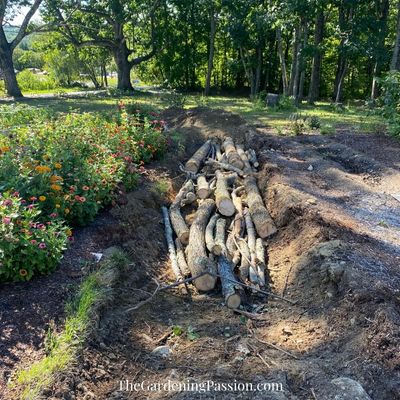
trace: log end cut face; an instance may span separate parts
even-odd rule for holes
[[[241,303],[241,298],[239,294],[233,294],[226,299],[226,304],[228,308],[235,309],[239,308],[239,307]]]
[[[215,276],[208,273],[205,273],[205,274],[199,277],[194,280],[194,284],[199,291],[206,292],[211,290],[215,288],[217,278]]]

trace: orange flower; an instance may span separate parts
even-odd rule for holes
[[[57,191],[61,191],[62,189],[62,187],[61,186],[56,184],[53,184],[50,186],[52,190]]]
[[[52,171],[50,170],[52,169],[47,166],[43,166],[39,165],[35,167],[35,170],[40,173],[44,173],[48,172]]]
[[[40,196],[39,197],[39,201],[44,202],[46,200],[46,196],[42,195]]]
[[[69,214],[70,212],[70,211],[67,207],[64,211],[65,214]]]
[[[62,164],[58,163],[55,163],[54,165],[56,169],[61,169],[62,168]]]
[[[55,175],[54,175],[50,177],[50,181],[53,183],[60,181],[64,180],[63,179],[62,177]]]
[[[19,272],[20,276],[24,277],[27,276],[28,273],[26,269],[20,269]]]
[[[8,146],[2,146],[1,148],[0,146],[0,150],[4,153],[8,152],[9,150],[10,152],[10,147]]]

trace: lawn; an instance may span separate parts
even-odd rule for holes
[[[386,125],[383,118],[365,107],[353,104],[347,104],[342,110],[333,106],[328,102],[318,102],[313,106],[305,104],[298,108],[292,107],[281,109],[264,107],[260,102],[252,102],[247,97],[224,96],[215,96],[205,97],[199,94],[180,95],[149,90],[151,91],[136,91],[134,95],[117,97],[105,94],[93,95],[88,94],[84,97],[72,98],[27,98],[20,101],[35,107],[49,109],[56,112],[93,112],[106,113],[111,112],[119,101],[128,102],[134,102],[143,107],[159,111],[171,105],[182,105],[186,108],[205,106],[221,109],[239,114],[249,123],[266,125],[275,129],[277,133],[289,125],[294,115],[298,117],[318,117],[322,125],[329,126],[334,128],[348,126],[355,132],[382,132]]]

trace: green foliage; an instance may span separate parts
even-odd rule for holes
[[[393,135],[398,136],[400,135],[400,72],[390,72],[382,79],[380,81],[382,89],[382,94],[379,100],[381,104],[380,113],[389,121],[389,130]]]
[[[183,108],[187,100],[187,99],[185,95],[174,90],[170,90],[170,91],[164,93],[162,97],[162,100],[168,104],[171,107]]]
[[[291,122],[290,121],[289,132],[294,136],[298,136],[303,135],[306,127],[306,122],[305,124],[306,119],[299,113],[293,113],[289,118]]]
[[[53,271],[56,267],[66,246],[69,230],[61,222],[56,219],[58,215],[56,213],[49,215],[50,219],[46,222],[41,220],[37,202],[23,200],[18,193],[3,192],[0,199],[0,281],[19,281],[31,279],[33,275],[45,274]]]
[[[144,171],[144,164],[159,157],[166,151],[168,140],[163,131],[164,122],[154,116],[150,118],[140,111],[136,114],[127,114],[124,104],[120,104],[118,111],[108,119],[92,114],[75,114],[61,115],[48,121],[45,111],[37,117],[30,107],[19,107],[17,114],[0,114],[0,121],[6,120],[4,126],[8,128],[10,134],[0,136],[0,191],[5,197],[9,193],[18,192],[18,199],[13,210],[1,209],[0,213],[5,219],[1,228],[11,237],[2,261],[7,268],[0,272],[0,280],[16,279],[15,275],[23,267],[27,272],[23,277],[29,280],[35,273],[44,273],[53,270],[62,253],[59,242],[63,236],[55,232],[64,230],[52,220],[59,217],[71,225],[84,225],[92,221],[101,208],[113,202],[115,197],[123,190],[131,190],[137,182],[139,174]],[[25,229],[30,229],[23,224],[35,224],[40,222],[46,229],[36,231],[34,236],[26,234]],[[36,246],[28,249],[17,247],[26,245],[28,238],[44,248],[40,243],[45,243],[47,251],[39,252]],[[23,227],[23,231],[16,228],[15,217]],[[1,111],[14,108],[4,106]],[[30,208],[26,210],[22,204],[27,204]],[[7,119],[7,115],[11,117],[12,125]]]
[[[312,116],[308,118],[307,117],[307,122],[308,126],[312,129],[319,129],[321,126],[321,121],[319,117],[317,116]]]
[[[330,124],[323,124],[320,129],[320,134],[325,135],[331,135],[335,134],[335,128]]]
[[[35,74],[29,70],[24,70],[17,75],[18,84],[23,91],[45,90],[54,89],[58,86],[56,82],[52,77],[45,75],[41,75]]]
[[[289,96],[284,96],[284,95],[280,97],[279,102],[276,108],[279,110],[284,111],[290,111],[296,109],[293,97]]]

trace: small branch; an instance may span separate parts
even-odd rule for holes
[[[253,337],[260,343],[264,344],[281,352],[295,359],[299,359],[297,356],[291,353],[290,353],[283,349],[278,346],[275,345],[269,342],[262,340],[255,336]]]

